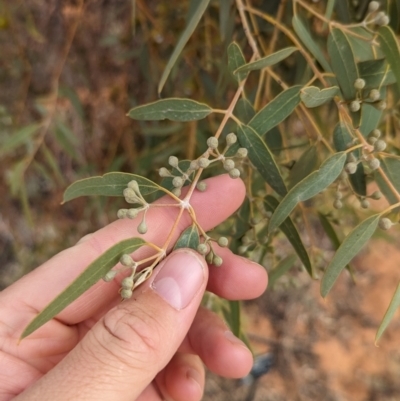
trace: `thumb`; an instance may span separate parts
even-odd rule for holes
[[[192,250],[180,249],[170,254],[157,268],[149,281],[129,300],[122,302],[99,320],[76,347],[52,370],[33,386],[39,386],[40,399],[45,400],[44,393],[51,396],[57,395],[57,400],[106,400],[133,401],[148,386],[160,370],[166,366],[177,350],[189,329],[197,311],[206,286],[208,272],[206,262]]]

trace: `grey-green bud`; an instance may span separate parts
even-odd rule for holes
[[[121,293],[121,297],[124,299],[130,299],[132,297],[133,291],[130,289],[124,289],[126,288],[122,289]]]
[[[197,183],[196,187],[200,192],[204,192],[207,188],[207,183],[205,181],[201,181]]]
[[[372,13],[373,12],[377,11],[379,9],[380,5],[378,1],[371,1],[368,6],[368,12]]]
[[[378,200],[382,198],[382,193],[380,191],[376,191],[372,193],[371,198],[375,200]]]
[[[210,162],[207,158],[203,157],[201,157],[198,161],[198,163],[199,167],[204,168],[208,167],[210,163]]]
[[[128,210],[126,216],[127,217],[130,219],[132,219],[136,218],[140,211],[139,209],[132,208]]]
[[[380,152],[385,150],[387,145],[385,141],[380,139],[374,143],[374,149],[376,152]]]
[[[103,278],[103,279],[105,282],[109,282],[113,280],[116,276],[118,272],[113,270],[110,270]]]
[[[215,137],[209,137],[207,140],[207,144],[209,148],[213,149],[217,149],[219,144],[219,142],[217,138]]]
[[[128,183],[127,187],[132,189],[134,190],[136,194],[140,194],[140,191],[139,186],[136,180],[133,180]]]
[[[379,220],[378,226],[383,230],[387,230],[391,228],[393,224],[393,223],[389,218],[385,218],[385,217]]]
[[[354,174],[356,172],[357,168],[357,164],[354,162],[350,162],[345,165],[345,171],[349,174]]]
[[[374,145],[375,143],[378,139],[375,137],[371,136],[367,138],[367,142],[371,145]]]
[[[379,168],[380,166],[380,160],[375,158],[373,159],[372,159],[368,161],[368,165],[371,170],[375,170]]]
[[[370,133],[370,137],[379,138],[380,138],[381,134],[381,131],[379,129],[375,129]]]
[[[343,206],[343,204],[341,200],[337,199],[333,202],[333,207],[336,209],[341,209]]]
[[[235,168],[230,171],[229,172],[229,176],[234,179],[239,178],[240,176],[240,171],[236,168]]]
[[[359,111],[361,107],[360,102],[361,101],[355,100],[351,102],[349,106],[350,111],[355,112]]]
[[[245,148],[239,148],[237,151],[237,152],[235,156],[239,158],[243,158],[247,157],[248,153],[248,150]]]
[[[366,199],[362,199],[360,202],[361,207],[365,209],[368,209],[370,206],[370,202]]]
[[[170,171],[166,168],[165,167],[161,167],[159,170],[159,173],[160,177],[170,177],[171,175]]]
[[[368,96],[371,101],[376,101],[380,99],[380,91],[377,89],[372,89],[369,93],[369,95]]]
[[[145,221],[145,219],[143,219],[141,223],[138,225],[137,229],[138,233],[143,234],[145,234],[146,233],[148,229],[147,225]]]
[[[123,254],[120,259],[120,263],[124,266],[128,267],[132,267],[134,264],[135,263],[131,256],[127,254]]]
[[[377,109],[382,111],[386,109],[387,105],[386,101],[382,100],[380,100],[376,105]]]
[[[237,142],[237,137],[234,133],[230,133],[228,134],[227,134],[226,138],[226,142],[228,146],[230,146]]]
[[[178,197],[181,195],[181,188],[174,188],[172,191],[173,194]]]
[[[123,289],[132,289],[134,284],[134,281],[132,277],[130,276],[128,277],[126,277],[122,280],[121,285]]]
[[[122,219],[126,217],[127,215],[128,209],[119,209],[117,213],[117,217],[120,219]]]
[[[228,246],[228,239],[225,237],[220,237],[217,242],[218,242],[218,246],[219,244],[221,247],[225,247]]]
[[[343,195],[340,191],[336,191],[338,192],[335,192],[335,199],[339,200],[342,199]]]
[[[168,164],[173,167],[175,168],[178,167],[179,163],[179,161],[177,157],[175,156],[170,156],[168,160]]]
[[[229,159],[225,159],[223,163],[223,166],[226,171],[230,171],[235,168],[235,164],[233,160]]]
[[[212,263],[213,265],[218,267],[222,265],[223,261],[223,260],[220,256],[216,255],[213,258]]]
[[[203,243],[198,245],[197,250],[200,254],[204,255],[208,252],[208,248],[206,244]]]
[[[172,185],[176,188],[180,188],[183,186],[183,182],[184,183],[182,178],[180,177],[174,177],[172,181]]]
[[[365,86],[366,84],[365,80],[361,78],[357,78],[354,83],[354,88],[358,90],[362,90]]]

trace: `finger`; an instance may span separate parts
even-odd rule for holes
[[[29,321],[53,299],[98,256],[113,245],[124,239],[134,236],[139,236],[135,229],[139,221],[123,220],[118,220],[93,234],[89,239],[60,253],[2,292],[1,299],[3,306],[15,306],[18,313],[10,315],[5,312],[0,311],[0,320],[6,322],[12,332],[20,331]],[[196,212],[198,221],[204,229],[208,230],[223,221],[239,207],[244,197],[244,184],[239,180],[232,180],[226,174],[207,180],[207,192],[201,192],[195,191],[191,199],[191,204]],[[111,284],[100,281],[82,296],[58,315],[58,319],[67,324],[74,324],[88,318],[116,298],[117,283]],[[159,208],[151,208],[147,214],[149,232],[143,237],[148,241],[161,245],[167,235],[178,212],[178,208],[163,207]],[[175,241],[179,234],[191,221],[190,217],[185,213],[173,237]],[[164,197],[157,202],[171,202],[170,198]],[[139,259],[144,251],[140,249],[136,254]]]
[[[220,376],[232,378],[238,378],[246,376],[252,368],[253,360],[251,352],[241,340],[235,337],[223,321],[214,313],[204,308],[200,308],[187,335],[180,348],[181,352],[193,353],[198,355],[209,370]]]
[[[177,352],[164,370],[157,376],[156,381],[158,387],[166,400],[183,401],[200,401],[203,395],[205,383],[205,373],[203,364],[198,356],[190,354]]]
[[[156,376],[171,360],[189,329],[202,298],[205,289],[207,277],[207,265],[193,250],[179,250],[172,253],[162,262],[153,276],[132,299],[125,301],[107,313],[86,335],[83,339],[59,364],[19,396],[21,401],[34,399],[51,400],[56,393],[58,401],[89,399],[103,401],[133,401],[146,389]]]

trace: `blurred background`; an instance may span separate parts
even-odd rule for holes
[[[126,115],[131,107],[157,99],[157,85],[163,70],[185,24],[193,1],[111,0],[27,0],[0,0],[0,281],[1,290],[59,251],[74,244],[80,238],[114,220],[121,200],[111,199],[81,198],[61,206],[63,190],[75,180],[112,171],[133,172],[157,180],[157,169],[165,164],[171,154],[190,159],[204,150],[205,139],[218,127],[218,117],[211,117],[203,122],[180,123],[162,122],[147,123],[130,120]],[[400,354],[398,343],[400,324],[395,318],[377,349],[374,344],[375,333],[398,281],[399,240],[387,239],[373,244],[356,261],[354,266],[360,274],[356,286],[347,275],[340,278],[334,296],[325,301],[319,296],[319,285],[299,269],[283,277],[259,299],[244,304],[243,325],[256,354],[270,353],[275,357],[271,372],[252,383],[222,379],[209,374],[205,400],[264,400],[391,401],[400,400]],[[210,103],[216,108],[225,108],[237,86],[227,70],[226,48],[233,39],[242,45],[248,58],[250,53],[232,0],[215,0],[211,4],[163,89],[163,97],[180,96]],[[251,1],[254,6],[274,16],[282,5],[290,9],[290,1],[281,0]],[[368,2],[340,0],[352,12],[360,15]],[[281,64],[281,72],[289,81],[295,72],[290,60]],[[260,32],[267,42],[273,34],[273,26],[260,24]],[[291,128],[298,130],[296,120],[290,120]]]

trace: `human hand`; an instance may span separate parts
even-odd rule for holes
[[[83,239],[75,246],[60,253],[0,293],[0,400],[64,400],[160,401],[165,399],[179,401],[200,401],[204,387],[204,370],[202,362],[216,374],[228,377],[241,377],[248,373],[252,365],[252,354],[227,328],[215,314],[199,306],[205,289],[227,299],[249,299],[259,296],[265,289],[267,282],[266,272],[262,267],[235,255],[225,248],[218,250],[224,261],[221,267],[210,266],[194,251],[185,249],[172,252],[156,269],[151,278],[135,291],[131,299],[121,302],[118,294],[119,282],[105,283],[99,282],[50,321],[18,344],[18,339],[26,325],[92,261],[115,243],[133,236],[135,221],[119,220]],[[201,225],[206,231],[223,221],[239,207],[246,193],[241,180],[232,180],[225,175],[209,179],[206,193],[195,192],[190,201]],[[174,219],[175,208],[151,208],[147,215],[149,231],[143,238],[156,244],[162,243]],[[181,219],[180,231],[190,224],[190,217]],[[141,248],[134,254],[140,257]]]

